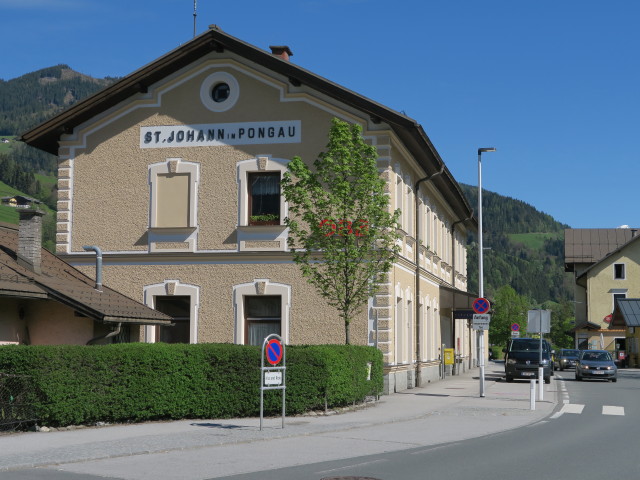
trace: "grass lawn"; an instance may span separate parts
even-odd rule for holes
[[[57,182],[57,178],[54,176],[48,176],[40,174],[35,174],[35,179],[41,183],[42,187],[44,187],[49,189],[54,186]]]
[[[3,205],[0,205],[0,222],[12,223],[13,224],[18,224],[19,218],[16,208]],[[11,187],[0,181],[0,197],[19,195],[29,196]],[[44,204],[40,204],[39,208],[47,213],[52,213],[52,210]],[[50,178],[42,176],[45,179]]]
[[[561,238],[562,233],[528,233],[524,234],[509,234],[508,236],[510,240],[514,243],[518,243],[522,244],[531,249],[538,250],[542,249],[544,245],[545,240],[552,239],[556,239]]]
[[[9,153],[11,149],[14,142],[13,139],[16,137],[12,136],[0,136],[0,153]],[[2,139],[6,139],[10,140],[10,143],[2,143]]]

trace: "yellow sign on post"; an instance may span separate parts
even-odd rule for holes
[[[454,363],[454,349],[452,348],[445,348],[444,351],[444,364],[447,365],[453,365]]]

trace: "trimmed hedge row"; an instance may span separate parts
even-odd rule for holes
[[[229,418],[259,415],[261,348],[229,344],[155,344],[133,343],[102,346],[3,346],[0,350],[0,372],[30,376],[34,383],[34,403],[36,416],[41,424],[55,426],[103,422],[134,422],[165,419],[198,418]],[[286,346],[286,414],[295,414],[314,409],[346,405],[363,400],[367,395],[378,395],[382,390],[382,353],[374,347],[338,345]],[[281,410],[281,390],[265,391],[264,415],[278,415]],[[367,381],[369,363],[372,373]]]

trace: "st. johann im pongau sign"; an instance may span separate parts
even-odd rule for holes
[[[296,120],[284,121],[251,122],[233,123],[203,124],[176,126],[144,126],[140,128],[140,148],[176,148],[209,146],[296,143],[301,143],[301,120]]]

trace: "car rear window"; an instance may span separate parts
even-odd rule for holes
[[[512,352],[525,352],[529,351],[534,352],[539,352],[540,341],[536,339],[524,340],[514,340],[511,345],[510,350]],[[543,351],[546,352],[548,351],[548,346],[546,342],[543,342]]]

